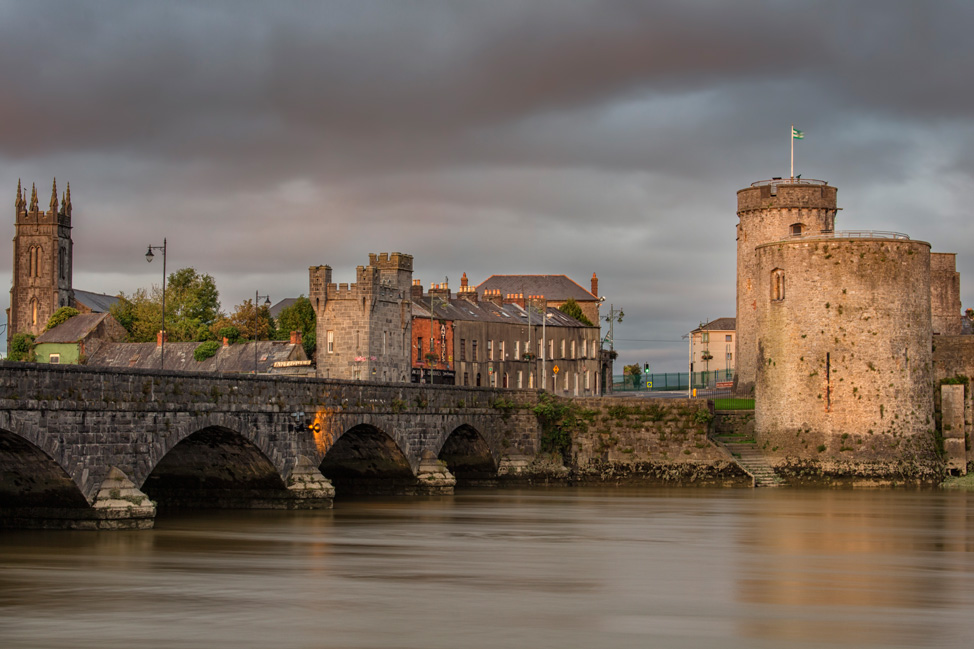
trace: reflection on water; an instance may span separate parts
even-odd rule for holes
[[[974,625],[974,494],[932,491],[880,491],[555,489],[467,492],[454,497],[344,501],[328,512],[203,512],[160,517],[155,530],[138,532],[0,532],[0,644],[4,647],[206,647],[210,648],[413,647],[956,647],[970,642]]]

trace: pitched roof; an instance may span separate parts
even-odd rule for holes
[[[297,300],[298,298],[290,297],[288,298],[284,298],[269,308],[271,317],[277,319],[283,309],[293,305]]]
[[[75,343],[81,341],[91,333],[102,321],[111,316],[107,313],[92,313],[75,315],[56,327],[43,333],[35,340],[35,344],[48,343]]]
[[[511,303],[499,306],[489,301],[473,302],[469,300],[455,297],[448,300],[436,297],[431,301],[428,296],[419,301],[413,301],[413,317],[429,318],[431,311],[434,318],[456,321],[502,322],[500,323],[528,325],[528,313],[526,309]],[[588,327],[582,323],[553,307],[547,307],[547,315],[546,326],[567,327]],[[531,313],[531,326],[541,326],[543,308],[535,307]]]
[[[116,303],[119,299],[117,296],[113,296],[74,289],[73,291],[75,301],[80,303],[87,307],[94,313],[107,313],[112,305]]]
[[[565,275],[492,275],[475,287],[481,297],[486,289],[499,290],[502,296],[506,296],[510,294],[538,295],[545,296],[548,300],[563,301],[573,297],[576,301],[595,301],[599,298]]]
[[[254,371],[255,359],[253,342],[246,342],[218,348],[216,355],[201,362],[194,359],[194,351],[202,343],[194,342],[171,342],[165,344],[165,369],[204,372],[250,373]],[[130,367],[148,369],[159,369],[161,350],[155,342],[142,343],[111,343],[103,345],[99,350],[90,356],[87,362],[88,366],[111,367]],[[258,341],[257,346],[257,371],[263,373],[268,371],[276,361],[307,360],[302,345],[293,345],[288,341]]]
[[[732,331],[736,330],[736,318],[732,317],[722,317],[702,325],[691,332],[694,333],[704,331]]]

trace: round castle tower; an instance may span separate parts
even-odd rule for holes
[[[756,391],[755,432],[758,442],[781,456],[841,462],[895,463],[903,460],[933,462],[936,458],[929,432],[933,427],[930,272],[930,244],[895,233],[858,232],[834,233],[790,238],[758,246],[754,254],[756,280],[750,293],[757,308],[747,310],[756,328]]]
[[[825,181],[776,178],[753,183],[747,188],[738,191],[737,264],[736,340],[735,347],[736,388],[746,391],[753,387],[756,378],[757,344],[756,312],[760,294],[756,288],[758,284],[756,246],[803,234],[833,231],[836,213],[836,188],[828,185]]]

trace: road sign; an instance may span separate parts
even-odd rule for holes
[[[556,374],[558,374],[559,370],[559,368],[556,364],[553,368],[553,372]]]

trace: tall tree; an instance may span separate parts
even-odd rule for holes
[[[314,308],[308,298],[301,296],[292,304],[282,310],[277,319],[277,328],[275,338],[281,340],[288,339],[291,331],[300,331],[302,335],[302,345],[309,358],[313,358],[316,347],[316,317]]]
[[[213,278],[209,275],[198,273],[194,268],[183,268],[169,275],[166,290],[166,323],[167,339],[174,342],[185,341],[201,341],[213,338],[210,328],[219,316],[219,295]],[[112,315],[127,329],[130,342],[147,342],[154,341],[161,325],[163,293],[161,287],[153,285],[150,291],[139,289],[130,295],[120,294],[118,302],[110,308]]]
[[[261,304],[255,313],[253,300],[248,299],[241,304],[237,305],[234,311],[228,315],[222,316],[211,326],[211,331],[215,334],[226,327],[235,327],[239,332],[241,339],[254,340],[255,323],[259,340],[266,340],[271,339],[274,328],[273,320],[270,315],[270,308]]]

